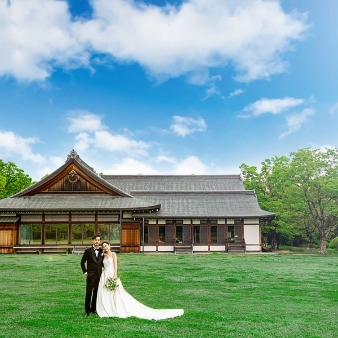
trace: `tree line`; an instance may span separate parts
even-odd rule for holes
[[[272,247],[276,248],[281,244],[298,246],[303,245],[312,246],[319,245],[321,254],[327,253],[327,242],[337,236],[338,212],[338,148],[324,150],[305,148],[292,153],[288,156],[275,157],[262,161],[260,169],[243,163],[240,167],[244,180],[245,189],[255,190],[261,208],[276,214],[275,220],[265,223],[262,229],[262,234],[268,237]]]

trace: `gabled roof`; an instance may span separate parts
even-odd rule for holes
[[[81,186],[85,185],[87,190],[93,193],[102,193],[111,195],[125,197],[132,197],[131,195],[112,185],[108,182],[100,177],[94,170],[83,161],[80,158],[76,152],[73,149],[68,156],[65,164],[43,179],[26,189],[14,195],[13,197],[32,196],[37,194],[52,193],[72,193],[77,192],[82,193],[84,192]],[[69,190],[65,190],[64,185],[65,182],[71,182],[73,176],[74,179],[81,179],[82,181],[79,188],[75,191],[69,188]],[[67,185],[71,187],[71,183]]]

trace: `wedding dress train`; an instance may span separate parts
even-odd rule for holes
[[[139,318],[153,320],[158,320],[182,316],[185,310],[181,309],[154,309],[146,306],[138,301],[129,294],[123,287],[121,280],[117,279],[118,287],[113,291],[108,290],[104,285],[108,277],[114,276],[114,263],[111,257],[104,260],[104,270],[102,273],[99,284],[97,296],[97,304],[96,308],[97,314],[101,317],[114,317],[125,318],[134,316]]]

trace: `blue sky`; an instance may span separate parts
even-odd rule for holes
[[[269,1],[257,0],[191,0],[181,1],[143,0],[68,0],[0,0],[0,157],[4,162],[11,161],[36,180],[62,166],[72,148],[99,173],[110,174],[239,174],[241,163],[259,166],[265,159],[289,154],[298,149],[308,147],[319,149],[338,146],[338,0],[294,0]]]

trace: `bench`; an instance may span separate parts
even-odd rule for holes
[[[84,252],[89,246],[73,246],[72,253],[73,254],[83,254]]]
[[[176,243],[174,245],[174,253],[176,254],[181,253],[185,253],[192,254],[193,252],[193,246],[192,244],[188,244]]]
[[[40,245],[34,246],[22,245],[20,246],[14,246],[13,248],[15,251],[15,253],[34,253],[38,254],[47,253],[66,253],[66,254],[70,253],[70,252],[73,247],[74,246],[64,245]]]
[[[72,253],[75,254],[83,254],[85,250],[89,247],[91,246],[87,245],[89,246],[85,246],[77,245],[78,246],[73,246]],[[114,252],[119,252],[120,250],[120,245],[111,245],[111,251]]]

